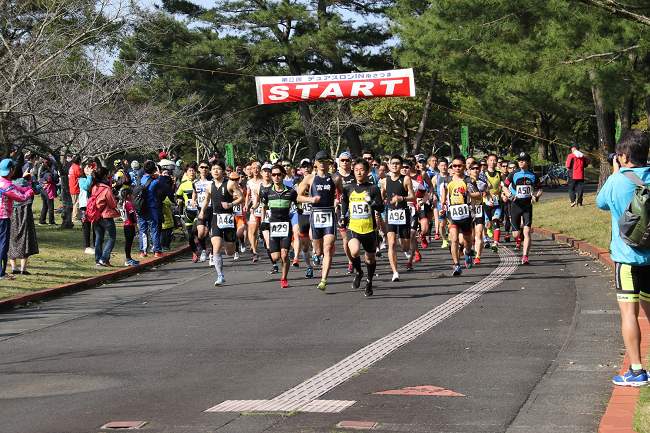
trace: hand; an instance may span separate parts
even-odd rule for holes
[[[232,208],[232,203],[225,202],[221,202],[221,205],[223,209],[228,209]]]
[[[346,223],[346,217],[342,217],[339,221],[339,225],[341,228],[345,228],[347,224]]]
[[[393,192],[393,196],[390,202],[390,203],[395,205],[399,203],[399,196],[394,193]]]
[[[463,187],[459,187],[458,189],[457,187],[457,192],[463,195],[466,194],[467,190]]]
[[[315,204],[319,202],[320,200],[320,196],[315,196],[310,198],[312,199],[312,204]]]
[[[531,198],[531,203],[533,203],[533,204],[537,202],[538,201],[537,196],[533,195]]]
[[[200,211],[198,215],[198,219],[204,220],[202,219],[204,219],[204,215],[203,211]]]

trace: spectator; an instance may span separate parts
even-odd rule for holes
[[[116,159],[114,162],[115,171],[113,176],[114,184],[114,189],[117,194],[119,194],[122,188],[127,189],[131,187],[132,180],[126,168],[123,168],[123,164],[120,159]]]
[[[125,239],[125,254],[126,258],[125,262],[125,266],[134,266],[139,264],[139,261],[134,260],[131,256],[132,245],[136,234],[138,231],[136,214],[131,202],[133,198],[133,193],[131,189],[122,189],[120,197],[121,196],[124,225],[123,224]]]
[[[140,165],[138,161],[136,160],[135,160],[131,162],[131,169],[132,169],[131,173],[133,182],[133,186],[139,185],[140,183],[140,179],[141,177],[139,173],[140,169]]]
[[[13,206],[13,212],[11,216],[11,229],[8,255],[12,269],[12,274],[31,275],[26,269],[29,256],[38,254],[39,250],[33,214],[32,210],[33,196],[25,202],[14,201]],[[21,187],[27,187],[31,188],[31,170],[28,170],[23,173],[23,177],[13,181],[14,185]],[[20,259],[20,268],[17,267],[17,259]]]
[[[78,182],[80,190],[79,198],[79,202],[82,226],[82,234],[85,253],[90,254],[95,254],[94,241],[91,247],[90,236],[92,227],[92,223],[86,219],[86,209],[89,191],[92,178],[93,169],[92,168],[92,160],[85,158],[82,162],[84,176],[80,177]]]
[[[146,186],[146,197],[149,209],[145,212],[137,215],[138,223],[140,230],[140,257],[147,257],[147,251],[148,247],[147,238],[147,231],[150,231],[153,246],[154,256],[159,257],[163,256],[160,239],[159,221],[163,221],[159,217],[157,210],[158,194],[158,190],[162,189],[162,184],[157,179],[157,166],[151,161],[147,161],[144,165],[143,169],[145,174],[141,177],[141,184]]]
[[[14,146],[11,151],[10,158],[14,161],[15,167],[18,167],[18,170],[15,170],[12,181],[20,178],[23,172],[19,169],[24,166],[25,162],[25,154]]]
[[[159,160],[162,161],[162,160],[167,158],[167,156],[166,152],[162,151],[163,152],[160,152],[158,156],[159,156]]]
[[[174,191],[172,187],[173,183],[169,170],[163,170],[161,178],[162,182],[161,183],[162,187],[157,190],[157,209],[159,221],[159,227],[161,239],[161,248],[169,250],[171,241],[171,232],[173,232],[174,223],[171,208],[171,204],[174,200]],[[171,225],[171,231],[169,229]]]
[[[109,180],[109,170],[103,167],[94,172],[90,188],[92,196],[94,196],[96,205],[100,213],[100,219],[94,225],[94,230],[96,238],[95,243],[95,259],[97,266],[114,267],[110,262],[111,253],[116,241],[116,230],[114,218],[119,217],[120,213],[116,210],[117,204]],[[102,246],[105,234],[108,238],[105,246],[102,251]]]
[[[37,158],[35,154],[29,152],[26,156],[26,161],[22,169],[22,173],[29,172],[31,177],[30,181],[33,185],[36,184],[37,178],[36,162]]]
[[[48,225],[56,225],[54,218],[54,199],[56,198],[57,184],[59,181],[59,177],[52,165],[51,160],[45,159],[41,167],[39,181],[41,185],[41,196],[43,203],[39,221],[39,225],[46,225],[46,217],[49,213],[49,221]]]
[[[15,172],[13,159],[8,158],[0,161],[0,188],[2,192],[0,195],[0,277],[1,280],[13,280],[15,279],[6,273],[6,269],[11,232],[11,217],[14,201],[24,202],[33,197],[34,193],[32,187],[20,187],[12,184],[12,178]]]
[[[76,156],[71,160],[71,164],[68,173],[69,178],[68,179],[70,193],[72,201],[72,220],[75,221],[80,222],[81,218],[79,202],[80,187],[79,186],[79,178],[82,177],[82,171],[79,165],[80,157]]]
[[[571,202],[571,207],[577,206],[581,207],[583,202],[584,176],[584,170],[588,165],[588,160],[584,153],[579,150],[579,145],[575,143],[571,147],[572,153],[567,156],[566,166],[568,170],[569,182],[568,181],[569,194]]]
[[[180,159],[176,161],[176,167],[174,170],[173,177],[175,178],[175,182],[178,187],[183,180],[183,178],[185,174],[185,165],[184,160]]]

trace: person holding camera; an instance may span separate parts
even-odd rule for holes
[[[571,207],[577,206],[581,208],[583,201],[584,179],[584,171],[588,164],[588,160],[585,154],[580,151],[578,143],[573,143],[571,149],[572,153],[568,155],[566,163],[569,179],[568,184],[569,194],[571,202]]]
[[[615,263],[615,280],[617,297],[622,319],[622,335],[631,363],[630,369],[625,375],[613,377],[614,385],[631,386],[639,386],[648,384],[648,376],[642,365],[640,345],[641,341],[641,331],[638,323],[639,305],[643,308],[648,318],[650,318],[650,265],[650,247],[633,247],[625,243],[619,231],[619,221],[635,193],[636,184],[623,173],[630,171],[648,185],[650,181],[650,169],[646,165],[650,146],[647,136],[640,130],[623,132],[616,145],[616,154],[612,159],[614,173],[608,178],[597,196],[597,205],[601,209],[610,211],[612,220],[611,258]]]

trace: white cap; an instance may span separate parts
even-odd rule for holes
[[[267,169],[271,170],[273,167],[273,165],[269,164],[264,164],[261,168],[262,170]]]

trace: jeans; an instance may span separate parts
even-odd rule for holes
[[[104,263],[110,263],[110,256],[116,241],[116,226],[113,218],[108,218],[106,219],[102,218],[94,224],[94,231],[96,236],[95,247],[95,260],[98,264],[100,260]],[[104,233],[107,237],[107,242],[102,252],[102,246],[104,239]]]
[[[570,179],[568,183],[569,194],[571,203],[576,203],[582,205],[583,199],[584,179]]]
[[[140,242],[140,253],[146,254],[147,252],[146,245],[146,234],[148,230],[151,234],[150,239],[152,240],[154,253],[162,253],[161,242],[161,234],[159,228],[158,217],[155,210],[149,209],[144,215],[137,215],[138,222],[140,229],[140,234],[139,238]]]
[[[6,272],[6,268],[8,260],[8,253],[10,241],[10,230],[11,226],[10,221],[10,217],[5,219],[0,219],[0,275],[4,276]]]

